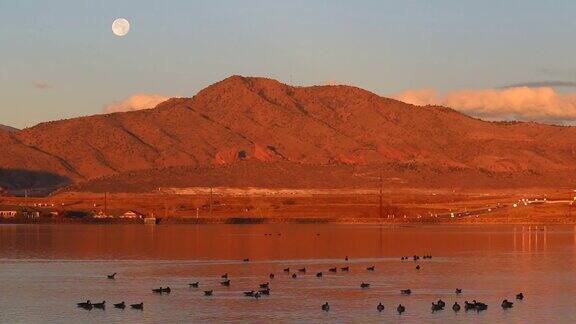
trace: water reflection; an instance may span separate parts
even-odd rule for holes
[[[84,225],[49,226],[0,226],[0,286],[11,294],[0,294],[0,322],[56,322],[60,323],[97,322],[270,322],[376,322],[401,320],[391,309],[401,302],[408,309],[401,319],[408,322],[454,322],[471,321],[495,323],[525,322],[576,322],[576,316],[573,312],[573,297],[576,293],[576,226],[401,226],[335,225],[321,224],[299,225],[274,224],[270,225],[216,225],[106,226]],[[491,305],[486,313],[430,312],[430,302],[442,298],[450,305],[455,301],[478,299]],[[112,302],[145,303],[145,312],[107,310],[87,312],[76,308],[75,302],[88,299]],[[269,280],[267,274],[277,273],[271,284],[272,294],[259,300],[245,298],[241,293]],[[528,297],[508,312],[498,308],[503,298],[511,299],[520,290]],[[420,262],[400,261],[399,256],[431,253],[434,259]],[[293,279],[281,270],[288,266],[294,269],[305,266],[308,272]],[[151,287],[170,286],[173,290],[169,297],[150,293]],[[231,273],[232,287],[224,287],[219,284],[220,274]],[[328,267],[351,266],[350,273],[328,273]],[[202,289],[215,289],[214,297],[208,298],[202,295]],[[330,302],[331,312],[322,312],[319,308],[326,301]],[[399,289],[413,289],[412,296],[400,296]],[[188,288],[188,282],[201,281],[199,290]],[[106,280],[106,273],[119,272],[116,280]],[[388,307],[380,314],[375,308],[379,301]],[[359,289],[360,282],[370,282],[370,289]],[[314,277],[316,270],[326,272],[322,279]],[[465,289],[461,296],[453,295],[456,287]],[[376,265],[375,271],[365,271],[367,265]],[[242,258],[251,258],[252,262],[242,262]],[[422,265],[421,270],[414,270],[417,263]]]
[[[417,254],[439,254],[443,255],[478,251],[497,252],[505,251],[518,252],[544,252],[550,247],[573,246],[576,242],[575,228],[558,226],[417,226],[357,225],[353,226],[317,224],[303,225],[285,224],[265,225],[176,225],[154,226],[128,225],[67,225],[63,226],[41,225],[0,225],[0,258],[31,258],[102,259],[237,259],[246,257],[259,260],[305,258],[339,258],[347,255],[359,257],[392,257]]]

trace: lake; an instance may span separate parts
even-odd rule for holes
[[[179,322],[336,322],[347,323],[392,322],[450,322],[509,323],[576,322],[574,309],[576,293],[576,228],[572,226],[421,226],[306,224],[264,224],[252,225],[0,225],[0,323]],[[487,303],[488,311],[453,313],[451,306],[456,300],[461,304],[474,299]],[[257,289],[259,284],[270,281],[271,294],[258,299],[243,296],[242,292]],[[107,301],[106,310],[77,308],[76,303],[89,299],[94,302]],[[121,301],[130,304],[144,302],[144,310],[116,309],[111,305]],[[440,298],[447,302],[446,310],[432,313],[430,304]],[[427,260],[400,260],[401,256],[410,256],[429,254],[434,258]],[[153,294],[151,288],[171,286],[171,294]],[[227,272],[231,280],[230,288],[220,285],[220,276]],[[499,306],[504,297],[515,303],[512,309],[504,310]],[[350,272],[329,273],[327,268],[350,266]],[[395,310],[399,302],[406,306],[406,312],[399,316]],[[293,279],[290,275],[305,266],[307,271]],[[513,296],[522,291],[527,298],[518,302]],[[329,302],[331,308],[328,313],[321,310],[323,302]],[[400,289],[412,289],[411,296],[400,295]],[[375,309],[379,301],[386,306],[381,314]],[[200,281],[200,288],[190,288],[187,283]],[[205,297],[202,290],[214,290],[214,296]],[[108,280],[106,274],[118,272],[115,280]],[[366,289],[359,288],[362,281],[372,285]],[[454,288],[462,288],[463,294],[455,295]],[[314,275],[319,271],[324,272],[321,279]],[[373,265],[376,271],[367,271],[366,267]],[[281,270],[287,267],[291,269],[288,275]],[[268,273],[274,273],[276,278],[269,280]]]

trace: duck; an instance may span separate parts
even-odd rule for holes
[[[263,283],[259,285],[259,287],[265,289],[269,288],[269,282],[265,282],[267,283]]]
[[[375,266],[373,265],[368,267],[365,269],[368,271],[374,271],[375,270]]]
[[[348,272],[349,270],[349,266],[345,266],[347,267],[341,267],[340,270],[344,272]]]
[[[306,272],[306,268],[305,267],[297,270],[299,271],[297,272],[305,273]]]
[[[521,292],[517,294],[516,297],[517,300],[523,300],[524,298],[524,294]]]
[[[163,288],[161,286],[160,288],[154,289],[152,289],[153,294],[154,293],[161,294],[163,292]]]
[[[326,303],[321,306],[321,309],[324,311],[329,311],[330,309],[330,307],[327,301]]]
[[[380,302],[379,303],[377,306],[377,310],[380,312],[381,312],[385,309],[384,305]]]
[[[501,304],[501,307],[504,309],[508,309],[513,307],[513,302],[511,302],[506,299],[504,299]]]
[[[270,279],[274,279],[275,275],[272,273],[270,273],[269,276]]]
[[[452,307],[453,311],[458,312],[460,311],[461,307],[458,303],[459,302],[455,302]]]
[[[285,269],[284,267],[283,272],[289,273],[290,272],[290,268],[288,267],[286,268]]]
[[[220,278],[224,279],[228,279],[228,273],[226,273],[220,276],[222,277]]]
[[[410,295],[411,293],[411,289],[403,289],[402,291],[401,289],[401,294],[406,295]]]
[[[421,266],[420,268],[420,265],[417,265],[415,269],[418,270],[420,270]]]
[[[167,293],[168,295],[171,291],[171,288],[169,287],[165,287],[167,288],[160,288],[162,289],[162,293]]]
[[[293,273],[292,276],[293,279],[296,279],[297,278],[297,274],[295,273]]]
[[[129,306],[133,309],[143,310],[143,302],[142,302],[138,304],[132,304]]]
[[[368,288],[371,286],[369,285],[371,284],[362,282],[360,286],[362,288]]]
[[[245,258],[244,257],[243,262],[248,262],[251,260],[249,258]]]
[[[248,291],[243,293],[245,297],[246,296],[249,297],[253,297],[255,293],[255,291],[251,290],[253,291]]]
[[[92,304],[90,300],[85,301],[87,302],[81,302],[77,303],[77,307],[86,308],[91,308],[92,306]]]
[[[329,272],[333,272],[336,273],[337,272],[337,268],[335,267],[332,268],[331,269],[330,267]]]
[[[105,301],[100,302],[102,303],[93,303],[92,305],[94,308],[105,309]]]
[[[482,311],[487,310],[488,306],[487,304],[480,302],[476,302],[475,305],[476,307],[475,308],[478,312]]]
[[[322,272],[318,272],[317,274],[316,272],[316,277],[319,278],[323,276],[323,273]]]
[[[397,310],[398,314],[402,314],[406,310],[405,306],[404,306],[401,304],[399,304],[397,308]]]
[[[432,303],[432,307],[431,308],[432,312],[434,312],[438,311],[443,310],[443,307],[442,306],[438,304]]]
[[[437,303],[439,305],[443,308],[444,308],[446,304],[445,303],[443,300],[439,299]]]
[[[199,282],[195,282],[193,283],[189,283],[189,286],[193,288],[198,288],[199,286]]]
[[[475,302],[469,303],[471,302],[465,301],[465,309],[466,311],[471,310],[476,308],[476,306]]]
[[[231,281],[228,279],[226,280],[225,280],[219,283],[223,286],[228,286],[226,287],[230,286]]]
[[[347,255],[345,258],[345,261],[349,261],[349,257]]]
[[[462,293],[462,289],[460,288],[456,288],[455,291],[456,294],[458,295]]]
[[[260,292],[256,292],[253,297],[256,299],[260,298],[261,296]]]
[[[259,294],[264,295],[270,295],[270,289],[268,288],[264,289],[262,289],[258,291]]]
[[[126,306],[124,301],[122,301],[122,302],[114,304],[114,307],[120,309],[124,309]]]
[[[208,291],[204,291],[204,295],[207,296],[212,296],[213,294],[213,290],[206,290]]]
[[[475,307],[478,312],[487,310],[488,307],[487,304],[483,303],[481,303]]]
[[[118,273],[112,273],[114,274],[107,275],[108,280],[109,279],[113,279],[111,280],[115,279],[115,275]]]

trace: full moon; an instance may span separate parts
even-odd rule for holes
[[[118,18],[113,21],[112,26],[112,30],[114,34],[120,37],[124,36],[128,33],[130,28],[130,24],[128,20],[124,18]]]

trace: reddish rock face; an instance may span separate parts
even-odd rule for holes
[[[558,174],[568,174],[576,169],[576,128],[544,125],[532,123],[500,123],[477,120],[445,107],[419,107],[382,97],[356,87],[336,86],[292,87],[269,79],[232,76],[201,91],[192,98],[174,98],[160,104],[154,109],[94,116],[45,123],[14,133],[0,131],[0,144],[5,154],[0,155],[0,168],[39,170],[65,177],[78,184],[101,177],[113,177],[132,172],[170,179],[177,168],[228,168],[238,164],[257,163],[253,174],[247,171],[245,178],[256,177],[269,165],[281,163],[297,174],[313,176],[304,170],[311,166],[326,168],[337,165],[364,167],[378,165],[392,176],[397,173],[402,184],[435,175],[434,181],[460,172],[471,177],[471,181],[461,181],[463,185],[485,183],[502,175],[515,178],[519,186],[535,179],[566,182],[572,179],[559,179]],[[417,181],[420,185],[428,185],[425,179]],[[149,178],[147,182],[156,182],[161,179]]]

